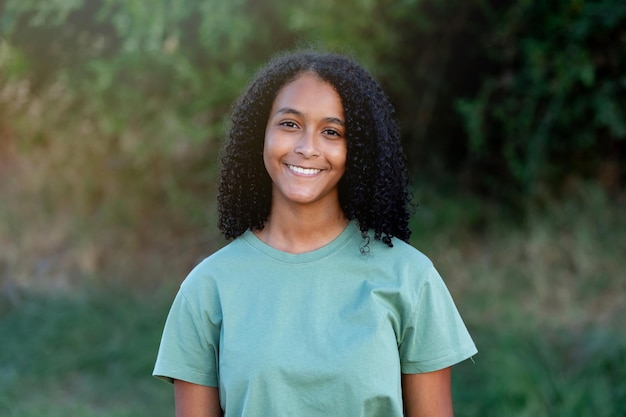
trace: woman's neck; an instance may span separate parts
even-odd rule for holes
[[[311,207],[285,206],[273,207],[263,229],[255,231],[256,236],[266,244],[280,250],[291,253],[301,253],[313,251],[329,243],[342,233],[349,222],[338,204],[335,209],[323,208],[312,209]]]

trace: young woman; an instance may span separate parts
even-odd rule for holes
[[[304,51],[278,56],[259,72],[234,106],[228,142],[225,147],[218,199],[221,231],[233,241],[198,265],[184,281],[173,304],[165,326],[154,375],[174,383],[177,417],[238,416],[385,416],[453,416],[449,367],[475,354],[476,349],[441,278],[427,257],[409,245],[407,178],[393,108],[380,87],[360,65],[342,55]]]

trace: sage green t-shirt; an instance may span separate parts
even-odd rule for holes
[[[183,282],[167,319],[153,375],[170,381],[176,379],[219,388],[220,401],[226,417],[333,416],[402,416],[401,373],[421,373],[445,368],[474,355],[477,351],[442,280],[428,258],[406,243],[394,238],[392,248],[372,238],[364,254],[360,250],[364,242],[357,224],[353,221],[335,240],[320,249],[302,254],[291,254],[277,250],[265,244],[249,231],[199,264]]]

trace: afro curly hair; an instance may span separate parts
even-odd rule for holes
[[[227,239],[236,238],[248,229],[261,230],[270,213],[272,184],[263,162],[263,149],[266,125],[274,99],[282,87],[304,72],[311,72],[334,87],[339,95],[344,108],[347,146],[346,170],[338,185],[340,205],[347,219],[357,220],[364,239],[369,239],[368,231],[373,230],[374,238],[392,246],[392,236],[408,242],[411,233],[408,227],[410,202],[406,167],[393,106],[379,84],[353,59],[341,54],[302,50],[278,55],[257,73],[233,106],[229,131],[223,151],[218,196],[219,228]]]

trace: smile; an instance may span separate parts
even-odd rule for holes
[[[292,165],[287,165],[288,168],[292,171],[298,174],[303,175],[311,176],[316,174],[320,172],[321,171],[320,169],[306,168],[296,166]]]

